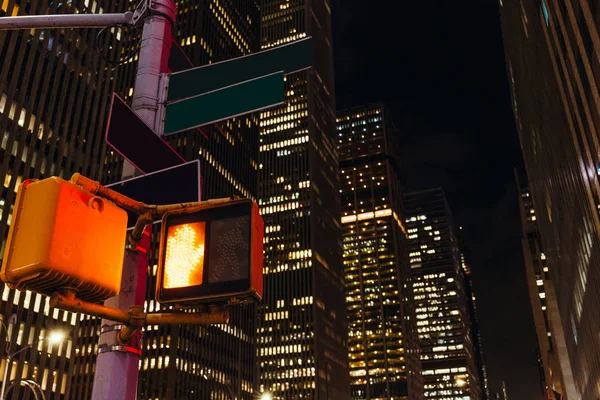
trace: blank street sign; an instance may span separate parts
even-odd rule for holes
[[[185,163],[185,159],[181,156],[149,127],[117,94],[113,93],[105,140],[108,144],[144,174]]]
[[[170,74],[168,94],[168,101],[173,101],[194,96],[212,91],[241,82],[282,71],[286,74],[300,71],[312,67],[312,39],[311,37],[244,56]]]
[[[188,202],[195,202],[201,200],[201,186],[200,163],[198,159],[193,161],[165,169],[111,184],[106,186],[124,195],[147,204],[157,204],[161,205]],[[129,212],[128,229],[133,228],[137,219],[137,215]]]
[[[276,105],[283,104],[284,98],[284,75],[281,71],[276,73],[236,84],[193,97],[167,104],[164,133],[169,134],[208,124],[264,109]]]

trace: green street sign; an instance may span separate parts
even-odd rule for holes
[[[280,71],[287,74],[310,68],[312,64],[312,37],[304,39],[245,56],[169,74],[169,85],[167,98],[168,102],[195,96],[238,83],[274,73]]]
[[[164,134],[170,134],[205,125],[249,113],[261,110],[268,107],[283,104],[284,100],[284,75],[283,70],[275,73],[246,81],[198,95],[167,104],[166,110]]]

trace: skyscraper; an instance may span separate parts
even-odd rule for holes
[[[327,399],[349,398],[349,392],[343,270],[341,266],[340,212],[337,158],[334,145],[335,116],[331,36],[331,19],[329,2],[313,0],[262,0],[261,47],[267,49],[308,36],[313,37],[313,68],[286,76],[284,105],[262,112],[260,124],[260,176],[259,199],[266,230],[265,239],[264,297],[260,340],[261,390],[272,392],[275,398],[304,398]]]
[[[0,32],[0,57],[5,60],[0,67],[0,126],[4,132],[2,147],[4,166],[0,170],[4,185],[0,207],[3,212],[0,224],[4,239],[10,219],[15,190],[22,179],[59,175],[66,178],[76,171],[105,183],[119,181],[122,161],[115,153],[105,151],[103,132],[111,92],[115,91],[127,100],[132,97],[137,56],[118,65],[111,64],[96,51],[96,31],[88,30],[46,30],[11,32]],[[258,385],[256,362],[256,312],[252,306],[232,308],[232,321],[229,326],[150,328],[145,330],[143,355],[140,365],[140,394],[148,398],[188,399],[191,395],[210,398],[251,398]],[[21,353],[13,366],[13,376],[33,378],[45,388],[47,398],[88,399],[91,392],[99,331],[99,320],[49,309],[47,300],[36,294],[13,292],[4,286],[2,310],[5,317],[16,311],[18,322],[11,337],[13,351],[46,335],[50,327],[69,325],[73,336],[62,345],[49,350],[43,342],[35,345],[33,350]],[[167,139],[187,160],[200,159],[204,198],[228,196],[234,194],[257,198],[258,114],[230,120],[217,125],[171,136]],[[248,54],[259,49],[260,17],[258,3],[251,1],[222,0],[194,2],[179,1],[175,36],[194,64],[199,65]],[[48,5],[33,3],[19,12],[29,13],[122,12],[134,6],[132,2],[108,3],[85,0]],[[136,33],[111,28],[99,39],[105,49],[114,49],[114,54],[132,53],[139,38]],[[151,312],[160,309],[154,298],[156,248],[154,248],[149,274],[146,309]],[[16,14],[18,6],[4,0],[1,13]],[[7,335],[2,329],[0,339]]]
[[[386,108],[381,104],[372,104],[338,112],[337,121],[337,145],[340,169],[343,237],[343,260],[346,285],[346,305],[347,309],[349,362],[352,399],[423,399],[421,368],[419,359],[414,310],[409,299],[412,295],[401,190],[399,179],[399,165],[396,133]]]
[[[477,378],[480,386],[481,399],[486,400],[490,399],[490,395],[488,383],[487,366],[486,368],[483,346],[477,314],[476,297],[473,288],[471,268],[468,265],[464,254],[461,254],[461,259],[462,271],[464,275],[465,287],[468,308],[470,319],[473,345],[475,360],[478,376]]]
[[[481,398],[475,352],[472,335],[466,288],[453,218],[442,189],[438,188],[423,191],[408,193],[404,195],[410,265],[413,283],[413,299],[415,308],[426,399],[478,400]]]
[[[252,305],[230,306],[231,320],[228,325],[198,326],[153,326],[145,328],[140,371],[138,393],[145,398],[174,399],[204,398],[227,399],[234,397],[241,399],[253,399],[258,389],[258,373],[256,357],[256,337],[258,318],[256,307]],[[206,127],[168,136],[166,140],[187,160],[200,159],[203,199],[226,197],[236,194],[255,199],[257,194],[258,146],[259,125],[257,113],[236,118]],[[258,4],[253,1],[222,0],[218,1],[207,0],[198,2],[177,2],[176,39],[192,63],[197,66],[245,55],[259,50],[260,13]],[[73,392],[82,399],[89,398],[93,381],[92,369],[95,358],[87,356],[76,360]],[[154,229],[152,255],[149,266],[145,309],[150,313],[161,309],[154,299],[159,231]],[[118,78],[118,92],[128,99],[132,96],[136,70],[135,60],[123,65]],[[81,327],[80,347],[95,345],[98,340],[99,320],[86,318]],[[120,179],[122,159],[112,152],[108,152],[103,178],[106,184]]]
[[[11,220],[17,187],[23,180],[58,175],[67,178],[76,171],[98,180],[101,173],[105,152],[102,129],[107,116],[109,96],[116,86],[114,67],[97,50],[95,30],[85,29],[38,29],[0,33],[0,130],[2,137],[0,148],[0,180],[3,184],[0,195],[0,258],[4,252],[5,240]],[[73,359],[76,355],[95,351],[94,346],[81,348],[76,345],[79,317],[72,313],[50,309],[48,299],[37,294],[14,291],[3,284],[0,311],[4,325],[11,314],[16,313],[16,323],[10,336],[10,352],[26,349],[27,344],[35,342],[29,350],[22,351],[13,361],[9,380],[25,378],[33,380],[40,384],[47,399],[72,399],[69,385],[73,372]],[[38,14],[124,12],[129,2],[109,2],[92,0],[61,2],[15,2],[2,0],[0,4],[0,16]],[[122,48],[119,32],[109,30],[97,42],[118,54]],[[62,345],[49,348],[45,339],[50,329],[60,327],[69,335]],[[7,365],[5,356],[6,330],[0,327],[1,378]],[[18,386],[9,394],[14,398],[23,398],[25,391]]]
[[[569,359],[566,350],[565,338],[558,310],[556,295],[553,284],[550,279],[546,256],[543,250],[537,225],[537,218],[531,195],[526,187],[519,187],[520,196],[519,200],[523,233],[522,243],[525,262],[527,281],[537,337],[540,372],[542,379],[542,388],[547,399],[558,400],[566,398],[566,393],[574,391],[574,383]]]
[[[528,2],[517,0],[503,0],[500,4],[508,77],[512,98],[512,106],[527,171],[529,193],[532,198],[549,276],[555,290],[558,309],[565,336],[566,351],[570,358],[574,387],[571,392],[567,386],[566,398],[580,399],[598,398],[600,394],[600,343],[596,334],[600,329],[600,305],[597,301],[595,283],[600,281],[600,203],[598,126],[600,119],[600,95],[598,85],[600,74],[598,54],[600,54],[598,0],[578,1],[541,0],[536,2]]]

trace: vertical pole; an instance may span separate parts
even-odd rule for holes
[[[124,325],[113,321],[102,319],[99,343],[99,352],[97,356],[92,396],[92,400],[136,400],[139,365],[139,356],[141,352],[141,331],[136,331],[129,346],[120,346],[117,341],[117,334]],[[150,244],[150,228],[144,232],[143,238],[139,244],[138,249],[134,249],[128,246],[125,253],[123,272],[120,293],[116,296],[106,300],[104,304],[110,307],[128,310],[130,306],[144,304],[145,299],[148,259],[147,250]]]
[[[176,10],[174,0],[149,0],[149,6],[151,13],[161,13],[149,16],[144,21],[143,34],[140,49],[137,74],[132,102],[132,108],[139,117],[159,135],[164,133],[158,129],[160,125],[158,121],[162,116],[157,115],[160,83],[160,74],[168,71],[168,62],[172,40],[171,28],[175,20]],[[128,178],[135,175],[135,167],[125,160],[123,167],[123,178]]]
[[[144,19],[144,23],[132,107],[143,121],[157,132],[157,122],[162,116],[157,115],[159,92],[160,74],[166,72],[172,39],[171,29],[175,18],[175,0],[143,0],[148,2],[149,15]],[[99,342],[100,348],[96,364],[92,400],[136,400],[139,364],[139,354],[141,354],[141,332],[137,332],[129,346],[119,346],[117,342],[117,334],[120,327],[119,323],[103,319]],[[121,290],[118,295],[106,301],[105,305],[125,310],[135,305],[143,306],[145,301],[148,260],[151,227],[148,227],[141,242],[134,249],[129,246],[126,250],[123,268]],[[125,163],[122,174],[124,178],[133,176],[134,170],[130,164]]]

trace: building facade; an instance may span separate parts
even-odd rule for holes
[[[402,193],[399,181],[399,164],[396,133],[386,108],[379,103],[337,112],[337,144],[341,187],[343,260],[346,289],[346,315],[348,326],[348,349],[352,399],[423,399],[421,368],[419,359],[414,310],[409,299],[412,294],[402,203]]]
[[[0,130],[4,132],[1,146],[3,165],[0,169],[4,184],[0,205],[0,228],[3,240],[8,232],[16,190],[21,180],[58,175],[67,178],[76,171],[107,184],[119,180],[123,160],[105,147],[103,136],[110,96],[114,90],[125,100],[131,100],[136,71],[136,55],[116,65],[108,62],[118,54],[133,54],[139,38],[136,33],[112,29],[101,38],[105,52],[101,54],[96,49],[96,33],[89,30],[55,30],[0,32],[0,46],[3,63],[0,67]],[[258,384],[256,353],[257,311],[254,306],[236,306],[231,309],[232,316],[230,325],[203,327],[148,327],[144,333],[143,355],[140,361],[139,395],[143,398],[186,399],[192,397],[220,399],[232,397],[249,399],[256,395]],[[60,327],[71,334],[62,345],[50,347],[44,341],[21,353],[12,365],[11,380],[21,377],[40,382],[47,399],[87,399],[91,396],[100,323],[97,319],[49,309],[48,299],[39,295],[14,291],[4,287],[1,306],[3,321],[12,313],[17,313],[17,323],[10,334],[11,350],[17,350],[34,341],[44,338],[51,328]],[[256,199],[257,188],[259,121],[258,115],[247,115],[198,130],[176,134],[167,139],[187,160],[200,159],[203,182],[203,198],[224,197],[235,194]],[[260,13],[255,1],[207,1],[197,2],[177,1],[178,12],[175,37],[195,66],[248,54],[259,49]],[[58,3],[28,3],[26,8],[9,1],[3,1],[1,15],[90,12],[121,12],[134,4],[87,1]],[[153,245],[145,307],[148,312],[157,311],[161,308],[154,300],[157,247]],[[12,399],[28,396],[22,389],[11,392]],[[7,362],[3,359],[0,373],[2,377]],[[0,341],[6,339],[6,332],[1,330]]]
[[[111,92],[116,89],[117,68],[107,61],[124,48],[118,31],[108,31],[97,41],[106,51],[101,53],[96,49],[96,30],[82,30],[38,29],[40,30],[0,31],[0,132],[2,136],[0,147],[0,179],[3,183],[0,195],[0,258],[4,252],[5,240],[11,221],[16,192],[20,183],[26,179],[40,179],[56,175],[67,178],[77,171],[94,179],[100,179],[105,151],[103,132]],[[9,339],[11,352],[21,350],[32,344],[31,349],[23,351],[13,360],[8,380],[29,379],[40,384],[47,399],[70,399],[74,360],[80,354],[97,351],[96,342],[85,348],[77,346],[80,316],[63,311],[50,309],[48,298],[34,293],[11,290],[1,283],[2,291],[0,314],[2,321],[11,333]],[[129,3],[90,0],[62,2],[20,1],[2,0],[0,4],[0,17],[35,14],[124,12]],[[68,336],[60,346],[48,347],[48,331],[60,327]],[[6,328],[0,330],[1,355],[0,377],[4,376],[6,365]],[[7,398],[27,398],[32,394],[17,386]],[[12,314],[16,314],[16,323],[12,327],[6,324]]]
[[[413,287],[413,297],[423,373],[425,399],[477,400],[481,399],[481,393],[471,326],[467,292],[453,219],[442,188],[406,193],[404,198],[409,253]]]
[[[140,361],[140,369],[138,395],[146,399],[187,399],[191,398],[228,399],[233,396],[239,399],[252,399],[257,395],[259,381],[256,355],[258,316],[256,305],[237,305],[230,307],[231,319],[229,325],[197,326],[152,326],[145,329],[143,339],[143,354]],[[199,159],[202,178],[202,199],[227,197],[235,194],[256,200],[258,180],[259,115],[250,114],[208,126],[168,136],[166,141],[188,161]],[[249,54],[259,50],[260,11],[256,1],[219,0],[207,0],[196,2],[176,1],[178,10],[174,37],[194,66],[203,65]],[[95,352],[75,359],[72,399],[87,399],[91,395],[95,357]],[[159,231],[154,229],[148,277],[145,309],[149,312],[158,311],[162,308],[154,299],[157,265]],[[117,91],[126,101],[132,98],[137,67],[135,56],[131,61],[123,64],[117,76]],[[79,347],[97,346],[100,320],[86,317],[80,324]],[[104,158],[103,183],[111,183],[120,180],[123,161],[116,153],[109,151]]]
[[[471,325],[471,329],[475,358],[475,362],[477,370],[479,386],[482,400],[486,400],[490,399],[490,394],[489,390],[487,368],[485,362],[483,343],[481,336],[477,314],[477,302],[473,287],[471,267],[469,267],[464,254],[461,254],[461,263],[464,276],[467,303]]]
[[[600,321],[597,317],[600,311],[594,286],[600,281],[600,222],[598,214],[600,203],[600,186],[599,182],[600,150],[598,139],[598,128],[600,121],[600,100],[598,84],[600,72],[599,0],[574,1],[541,0],[537,3],[518,0],[503,0],[500,4],[506,59],[513,111],[527,171],[529,192],[535,207],[537,223],[549,273],[556,296],[559,311],[572,371],[562,376],[573,375],[574,388],[566,387],[566,397],[570,399],[600,398],[600,344],[597,339]]]
[[[567,388],[574,391],[574,383],[569,359],[566,350],[565,336],[558,310],[556,295],[553,284],[549,276],[549,269],[546,256],[542,249],[536,214],[531,195],[526,187],[520,187],[520,196],[519,200],[523,233],[522,241],[528,287],[537,338],[538,360],[542,379],[541,384],[545,397],[550,400],[558,400],[567,399]]]
[[[261,47],[267,49],[309,36],[313,39],[313,65],[311,69],[286,75],[285,104],[261,113],[259,165],[260,171],[259,201],[265,224],[265,243],[264,294],[260,343],[261,391],[272,393],[273,398],[297,398],[328,399],[349,398],[349,384],[343,274],[341,263],[341,239],[338,163],[334,145],[335,117],[331,32],[331,11],[329,1],[305,0],[262,0]]]

